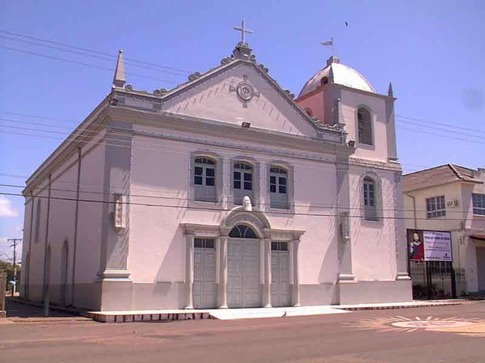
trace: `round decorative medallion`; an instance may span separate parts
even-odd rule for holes
[[[240,98],[244,101],[248,101],[252,99],[254,95],[254,90],[252,86],[247,82],[245,81],[241,81],[237,86],[237,93]]]

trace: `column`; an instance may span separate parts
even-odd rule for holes
[[[194,271],[194,234],[185,234],[186,242],[186,277],[187,301],[186,309],[193,309],[193,293]]]
[[[290,255],[291,261],[293,282],[292,287],[292,306],[300,306],[300,297],[299,274],[299,246],[300,240],[293,240],[291,244]]]
[[[219,237],[220,255],[219,259],[220,261],[220,267],[219,272],[220,276],[218,288],[219,306],[220,309],[228,309],[227,302],[227,277],[228,245],[228,235]]]
[[[264,245],[264,282],[263,303],[265,308],[269,308],[272,307],[271,302],[271,282],[272,278],[271,273],[271,239],[266,237],[263,241]]]

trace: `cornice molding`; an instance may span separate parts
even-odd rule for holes
[[[178,141],[195,142],[224,147],[236,147],[242,150],[253,150],[258,149],[264,152],[281,150],[283,156],[289,154],[282,151],[290,149],[316,153],[320,156],[316,159],[323,160],[322,154],[337,155],[347,157],[353,153],[354,149],[344,144],[323,140],[276,132],[257,128],[245,129],[235,125],[222,122],[169,113],[159,114],[126,108],[114,107],[110,109],[110,117],[114,120],[125,121],[166,130],[183,132],[227,140],[229,134],[231,139],[240,141],[245,146],[229,141],[203,140],[200,136],[196,139],[188,136],[171,136],[164,132],[143,132],[135,129],[135,134],[159,138],[176,137]],[[253,146],[258,143],[262,145],[274,145],[270,148]],[[301,157],[300,153],[292,152],[293,157]]]

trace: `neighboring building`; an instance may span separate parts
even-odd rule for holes
[[[404,202],[406,217],[406,228],[413,229],[448,231],[452,233],[453,266],[457,276],[457,294],[485,292],[485,169],[475,170],[451,164],[448,164],[409,174],[403,176],[404,186]]]
[[[44,295],[57,304],[100,310],[284,306],[411,301],[411,282],[407,274],[405,229],[402,215],[401,165],[397,162],[392,88],[388,95],[377,94],[363,76],[332,57],[325,68],[308,81],[297,100],[274,81],[264,66],[257,63],[248,45],[242,41],[220,65],[203,74],[197,72],[189,76],[189,81],[171,90],[137,91],[125,83],[122,51],[119,56],[112,91],[26,182],[22,295],[28,300],[41,301]]]

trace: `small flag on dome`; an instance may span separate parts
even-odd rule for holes
[[[333,46],[333,37],[332,39],[327,41],[321,42],[321,45],[326,46]]]

